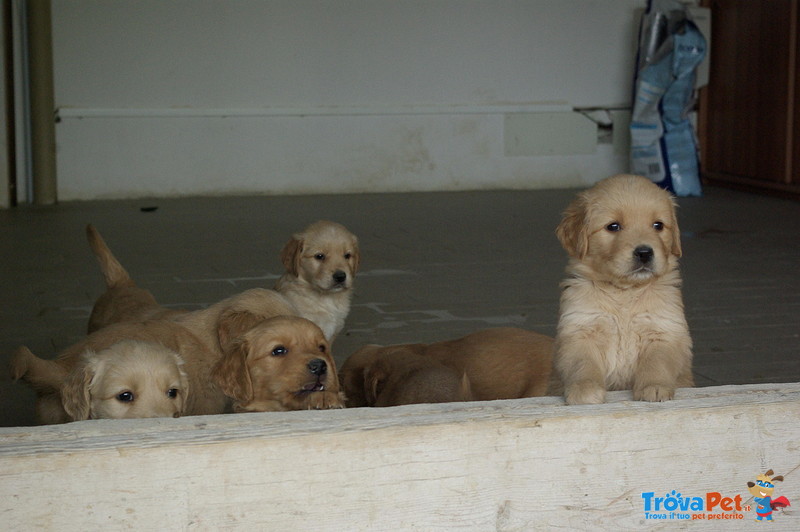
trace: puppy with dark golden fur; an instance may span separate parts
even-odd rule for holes
[[[641,176],[619,175],[604,180],[578,195],[565,212],[556,232],[562,245],[569,255],[567,278],[563,281],[554,359],[555,373],[551,393],[564,394],[567,404],[603,403],[607,390],[632,390],[634,399],[648,401],[665,401],[673,398],[676,388],[692,386],[692,344],[683,308],[678,260],[682,253],[674,200],[668,192]]]
[[[213,371],[214,380],[226,394],[234,400],[233,407],[235,412],[343,408],[344,396],[339,390],[339,383],[334,360],[330,352],[330,345],[319,327],[308,320],[294,316],[280,316],[267,319],[258,323],[239,336],[233,339]]]
[[[491,400],[543,396],[547,390],[552,364],[553,339],[544,335],[516,328],[493,328],[476,332],[462,338],[429,344],[414,344],[387,346],[368,345],[351,355],[342,366],[340,374],[348,406],[369,406],[372,381],[368,378],[373,366],[388,374],[389,372],[401,374],[407,371],[409,366],[420,365],[418,357],[426,358],[451,370],[449,384],[459,383],[459,392],[450,395],[465,400],[468,385],[470,400]],[[418,397],[436,397],[437,390],[415,385],[412,394]],[[392,377],[392,383],[401,388],[404,380]],[[385,363],[395,356],[400,361],[395,365]],[[421,367],[431,368],[430,364]]]
[[[441,403],[470,401],[474,399],[467,376],[433,358],[402,349],[395,350],[377,348],[369,366],[364,370],[363,383],[365,406],[376,407],[383,407],[425,403]]]

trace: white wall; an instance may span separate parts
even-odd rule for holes
[[[59,199],[242,193],[275,193],[516,188],[580,185],[627,168],[627,154],[605,143],[591,148],[571,141],[570,126],[582,135],[593,123],[571,125],[546,149],[526,155],[510,155],[506,118],[519,112],[561,112],[570,125],[572,107],[627,107],[630,97],[636,23],[634,12],[645,0],[544,0],[510,1],[448,0],[394,1],[390,0],[136,1],[53,0],[53,18],[56,100],[61,121],[57,124]],[[533,136],[552,126],[535,115],[527,122]]]

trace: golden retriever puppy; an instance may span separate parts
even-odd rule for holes
[[[328,221],[317,221],[303,231],[294,235],[285,245],[280,255],[287,272],[277,281],[275,288],[296,308],[296,314],[314,322],[322,329],[327,339],[332,342],[343,326],[350,309],[354,277],[358,269],[360,259],[358,239],[342,225]]]
[[[233,399],[233,410],[239,412],[342,408],[344,404],[344,397],[340,390],[334,361],[330,352],[330,345],[320,328],[310,321],[296,316],[278,316],[261,321],[239,336],[232,339],[228,348],[214,369],[213,378],[222,390]]]
[[[79,353],[69,353],[55,360],[40,359],[23,346],[19,348],[12,359],[12,376],[21,378],[33,386],[39,394],[36,411],[40,423],[55,423],[91,419],[109,419],[164,417],[178,417],[184,412],[189,390],[188,379],[182,368],[183,360],[173,351],[161,345],[131,340],[123,340],[97,351],[86,349]]]
[[[368,407],[385,407],[412,404],[472,401],[473,397],[469,381],[465,373],[460,374],[455,370],[434,359],[408,351],[380,351],[364,373],[364,398]]]
[[[562,245],[569,255],[567,278],[563,281],[554,359],[555,377],[551,392],[563,393],[568,404],[603,403],[607,390],[632,390],[634,399],[648,401],[672,400],[676,388],[692,386],[692,344],[683,308],[678,260],[681,255],[680,234],[673,200],[670,194],[644,177],[629,175],[618,175],[604,180],[578,195],[566,210],[556,232]]]
[[[547,391],[552,366],[553,338],[523,329],[505,327],[485,329],[458,339],[428,344],[412,344],[388,346],[369,345],[356,352],[346,360],[341,369],[341,378],[348,406],[368,406],[369,392],[364,383],[371,367],[383,357],[407,357],[414,355],[428,358],[452,369],[459,378],[466,374],[473,400],[491,400],[543,396]]]

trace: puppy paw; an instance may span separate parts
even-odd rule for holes
[[[633,394],[633,398],[638,401],[659,402],[667,401],[673,399],[676,388],[664,385],[653,384],[641,387],[634,387]]]
[[[344,397],[342,393],[325,391],[326,392],[316,392],[309,397],[308,404],[308,409],[337,409],[345,407]]]
[[[606,389],[601,385],[591,381],[582,381],[577,383],[567,386],[565,390],[565,397],[566,403],[570,405],[589,404],[601,404],[605,402]]]

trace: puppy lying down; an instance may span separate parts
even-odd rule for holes
[[[469,380],[466,374],[444,364],[433,358],[405,349],[375,348],[369,367],[364,368],[363,379],[364,401],[369,407],[384,407],[411,404],[457,402],[474,400]]]
[[[99,337],[67,349],[58,359],[46,360],[37,357],[25,347],[20,347],[11,359],[12,378],[23,379],[37,391],[36,413],[38,421],[43,424],[61,423],[80,420],[108,418],[112,419],[162,417],[177,417],[186,411],[189,387],[183,361],[177,353],[157,342],[125,339],[106,343]]]
[[[414,344],[387,346],[368,345],[351,355],[342,366],[340,376],[349,407],[409,404],[411,397],[415,403],[467,400],[490,400],[542,396],[546,393],[551,372],[553,339],[544,335],[516,328],[492,328],[473,333],[459,339],[427,344]],[[448,392],[443,396],[442,390],[436,387],[443,383]],[[426,376],[406,380],[409,374]]]
[[[237,412],[343,408],[344,402],[329,344],[320,328],[310,321],[296,316],[278,316],[261,321],[233,340],[214,370],[214,378],[224,392],[234,400],[233,409]]]

